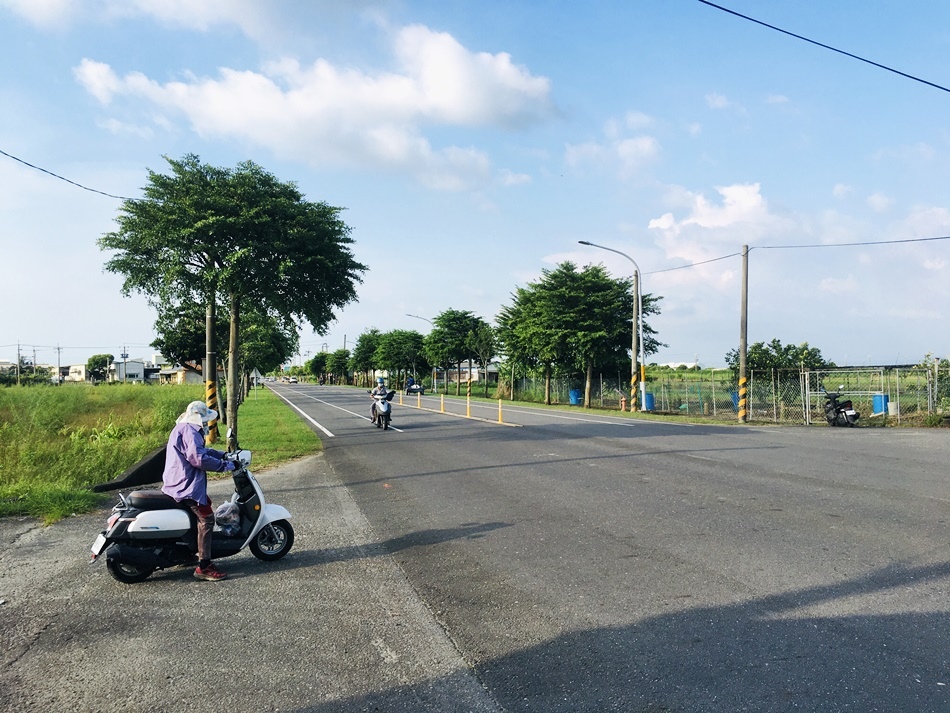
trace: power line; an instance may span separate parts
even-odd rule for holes
[[[804,249],[869,246],[950,240],[950,236],[938,236],[934,237],[892,240],[882,241],[866,241],[846,243],[835,243],[819,244],[750,246],[749,251],[757,249]],[[645,275],[656,274],[695,267],[741,255],[741,251],[703,261],[688,264],[674,267],[642,273]]]
[[[909,243],[948,240],[950,236],[939,236],[924,238],[904,239],[884,241],[870,241],[847,243],[839,243],[796,245],[760,246],[750,247],[750,251],[754,249],[794,249],[817,248],[843,247],[856,246],[866,246]]]
[[[943,86],[854,54],[808,38],[756,19],[716,4],[707,0],[697,0],[701,3],[735,16],[798,39],[871,65],[946,92],[950,92],[948,88]]]
[[[92,188],[86,186],[71,180],[53,172],[30,163],[0,149],[1,154],[22,164],[36,170],[47,174],[72,185],[93,193],[120,200],[129,201],[137,200],[130,198],[112,194]]]
[[[741,255],[741,252],[738,252],[707,260],[680,266],[647,272],[642,273],[645,275],[656,274],[694,267],[722,260]]]

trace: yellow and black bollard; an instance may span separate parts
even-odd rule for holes
[[[747,421],[748,413],[748,396],[747,379],[743,377],[739,381],[738,404],[738,420],[741,424]]]
[[[208,408],[218,412],[218,404],[216,384],[216,380],[206,380],[206,404]],[[218,426],[218,418],[209,422],[209,429],[208,434],[205,439],[208,446],[213,445],[219,439]]]

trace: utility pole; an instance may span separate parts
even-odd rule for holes
[[[128,359],[127,347],[123,345],[123,351],[121,355],[123,362],[123,383],[127,383],[127,357]]]
[[[747,364],[747,326],[748,304],[748,245],[743,245],[742,252],[742,284],[740,324],[739,365],[738,398],[738,419],[741,424],[747,421],[748,403]]]
[[[215,309],[215,298],[213,293],[208,296],[206,312],[206,356],[202,369],[204,374],[206,386],[206,405],[210,410],[218,411],[217,387],[217,376],[214,330],[216,318]],[[216,418],[208,424],[209,430],[205,439],[207,445],[211,445],[218,440],[218,422]]]
[[[20,384],[20,375],[21,371],[20,367],[21,357],[20,345],[21,344],[17,343],[17,351],[16,370],[16,374],[17,386],[21,385]]]

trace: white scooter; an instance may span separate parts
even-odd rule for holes
[[[159,490],[139,490],[124,496],[120,493],[120,502],[114,506],[106,528],[96,539],[91,549],[93,564],[104,552],[110,574],[118,581],[129,584],[145,581],[155,570],[197,563],[197,519],[190,509]],[[231,473],[236,489],[229,502],[237,504],[241,519],[232,537],[217,531],[212,534],[212,560],[233,555],[247,547],[261,561],[274,561],[286,556],[294,543],[294,530],[288,521],[291,515],[286,508],[266,502],[260,484],[248,469],[251,461],[251,451],[240,450],[224,456],[235,463],[236,469]]]
[[[391,421],[392,411],[392,407],[391,403],[396,391],[390,391],[385,394],[374,394],[371,390],[370,393],[374,400],[374,404],[371,410],[372,416],[371,420],[378,428],[382,427],[384,430],[388,430]]]

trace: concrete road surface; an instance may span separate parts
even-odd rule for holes
[[[369,425],[369,396],[355,389],[294,385],[275,388],[325,440],[325,455],[262,474],[266,495],[292,511],[298,540],[287,559],[267,565],[244,553],[221,563],[233,577],[221,583],[196,582],[185,569],[160,573],[141,585],[125,586],[111,580],[102,564],[86,566],[87,552],[105,513],[77,517],[45,529],[28,520],[0,520],[0,635],[4,641],[0,709],[26,710],[412,711],[671,711],[696,713],[746,711],[950,711],[950,481],[950,438],[944,430],[717,427],[645,422],[574,411],[507,408],[504,420],[522,427],[497,425],[493,405],[482,407],[483,422],[440,413],[437,399],[424,411],[397,404],[390,432]],[[214,486],[223,497],[229,482]]]

